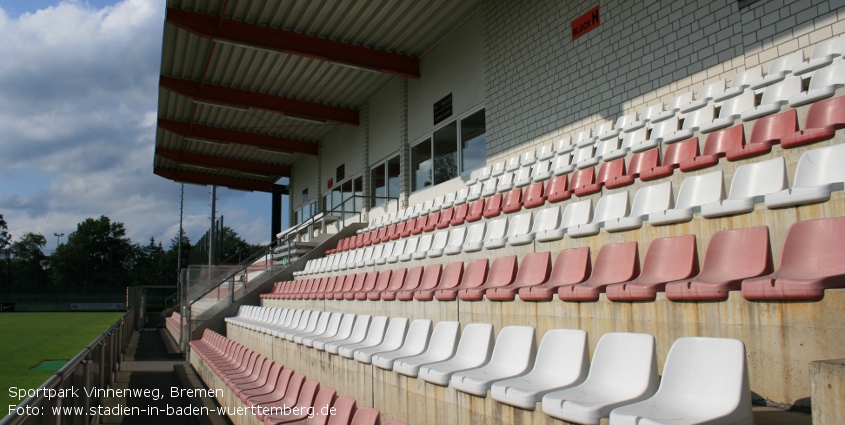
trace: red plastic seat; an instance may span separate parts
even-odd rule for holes
[[[651,169],[657,167],[659,163],[659,149],[654,149],[646,151],[634,153],[627,168],[627,172],[623,175],[613,177],[605,182],[605,188],[612,189],[633,184],[642,171]]]
[[[389,238],[385,239],[386,235],[387,237],[388,226],[386,226],[379,229],[376,236],[372,239],[373,243],[378,243],[385,242],[390,239]]]
[[[370,273],[357,273],[354,278],[353,284],[349,290],[343,293],[343,299],[348,300],[354,300],[357,293],[361,291],[367,278]]]
[[[813,103],[809,108],[804,130],[781,138],[781,144],[783,148],[791,148],[829,139],[834,137],[835,131],[840,129],[845,128],[845,98],[840,97]]]
[[[407,274],[407,269],[401,269],[393,270],[386,287],[381,288],[378,282],[376,288],[368,294],[368,300],[373,300],[373,301],[382,299],[382,294],[386,291],[390,290],[395,291],[401,289]]]
[[[326,286],[323,291],[315,294],[315,299],[321,300],[326,299],[327,295],[332,292],[339,278],[342,280],[343,276],[330,276]]]
[[[485,202],[484,207],[482,214],[482,218],[491,218],[496,217],[500,215],[502,211],[502,206],[503,196],[500,192],[496,194],[487,198]],[[468,221],[470,221],[469,218],[468,216]]]
[[[718,164],[720,158],[725,156],[727,152],[744,146],[745,142],[744,129],[743,125],[737,125],[729,128],[713,132],[708,134],[705,143],[702,154],[690,160],[680,163],[680,169],[685,172],[696,170],[712,166]]]
[[[313,406],[313,415],[299,420],[281,422],[275,421],[272,417],[265,419],[264,425],[280,425],[280,423],[284,423],[292,425],[327,425],[329,420],[332,415],[330,410],[338,398],[335,390],[330,388],[321,388],[314,399]]]
[[[411,235],[418,235],[422,233],[425,226],[427,222],[428,216],[426,215],[420,215],[416,220],[413,227],[409,230]]]
[[[396,294],[396,299],[402,301],[412,301],[416,292],[423,291],[434,291],[438,284],[439,283],[442,269],[442,265],[437,264],[426,267],[423,273],[418,287],[411,289],[403,289]]]
[[[549,279],[552,266],[551,261],[551,253],[547,251],[541,252],[530,253],[524,256],[520,264],[515,279],[511,284],[488,289],[485,294],[488,300],[495,301],[513,301],[520,288],[534,286],[541,284]]]
[[[435,298],[439,301],[454,301],[457,297],[459,291],[466,289],[477,287],[484,283],[487,278],[489,265],[487,259],[479,259],[471,261],[467,264],[459,285],[451,288],[442,288],[435,291]]]
[[[516,256],[508,256],[504,257],[499,257],[495,259],[490,267],[490,271],[487,276],[487,278],[483,284],[470,288],[460,289],[458,292],[458,298],[465,301],[479,301],[483,299],[485,292],[489,289],[509,285],[514,281],[517,273],[517,260]]]
[[[384,243],[389,241],[394,233],[395,233],[397,225],[396,224],[392,224],[388,226],[387,227],[385,233],[380,239],[381,242]]]
[[[264,406],[269,405],[284,399],[290,393],[294,391],[298,394],[299,389],[305,380],[305,376],[301,374],[297,374],[291,369],[285,369],[280,374],[272,393],[261,395],[247,396],[245,403],[250,407],[258,405]],[[295,398],[290,402],[295,404]],[[250,393],[246,392],[241,395]]]
[[[587,279],[591,272],[590,253],[589,247],[581,247],[562,250],[557,256],[549,278],[548,280],[540,284],[532,286],[520,288],[518,291],[519,298],[524,301],[551,301],[556,293],[559,287],[566,285],[582,282]]]
[[[765,154],[770,152],[773,145],[781,143],[781,139],[798,131],[797,113],[795,109],[791,109],[779,114],[767,116],[756,120],[754,122],[749,142],[745,145],[727,152],[725,157],[729,161],[735,161],[751,157]]]
[[[394,231],[390,236],[389,239],[391,240],[395,240],[400,238],[403,231],[404,231],[405,227],[409,225],[409,221],[402,221],[397,224]]]
[[[693,278],[670,283],[665,286],[667,298],[674,301],[700,301],[727,300],[730,290],[740,290],[743,280],[773,273],[768,227],[764,226],[755,227],[720,231],[714,234],[708,244],[700,273]]]
[[[537,182],[526,187],[523,196],[523,207],[527,209],[538,207],[544,205],[546,200],[545,188],[543,182]],[[567,176],[561,176],[565,179]]]
[[[355,297],[360,300],[376,300],[380,299],[380,293],[388,288],[393,277],[393,270],[384,270],[380,272],[380,273],[376,281],[375,287],[373,289],[366,293],[364,298]],[[400,269],[396,271],[402,273],[401,279],[405,279],[404,278],[405,269]]]
[[[424,268],[423,266],[417,266],[412,268],[408,269],[407,274],[401,286],[395,287],[393,283],[385,290],[381,294],[381,300],[390,301],[396,300],[397,292],[406,291],[412,291],[419,287],[421,280]]]
[[[454,208],[448,208],[441,211],[440,218],[436,225],[436,229],[443,229],[449,227],[454,213]]]
[[[436,211],[430,214],[429,214],[425,225],[422,231],[427,232],[434,231],[439,220],[440,219],[441,211]]]
[[[382,425],[409,425],[406,423],[398,420],[392,419],[390,420],[388,420],[382,423]]]
[[[249,404],[253,400],[259,399],[259,403],[272,402],[281,399],[284,395],[291,378],[294,374],[293,370],[289,368],[282,368],[280,364],[276,375],[273,374],[274,369],[271,369],[271,374],[265,386],[252,390],[246,390],[240,393],[239,397],[244,403]]]
[[[388,271],[383,271],[381,272],[371,272],[366,275],[365,281],[361,289],[354,293],[354,299],[359,300],[366,300],[369,292],[375,289],[378,280],[381,275],[390,272]]]
[[[845,288],[845,223],[845,217],[803,221],[794,223],[789,229],[784,240],[778,269],[770,275],[758,278],[747,279],[742,282],[742,295],[749,300],[819,300],[823,298],[825,289],[838,288]]]
[[[278,425],[304,419],[308,417],[310,408],[313,406],[317,392],[320,391],[320,385],[318,381],[314,380],[306,380],[302,386],[296,398],[294,405],[284,405],[291,408],[290,413],[277,415],[259,415],[260,411],[256,411],[256,416],[260,419],[264,421],[265,425]]]
[[[523,193],[522,188],[515,188],[505,193],[503,202],[502,207],[502,212],[506,214],[517,212],[521,210],[523,205],[523,201],[522,199]]]
[[[255,406],[259,405],[266,408],[274,407],[293,406],[295,405],[300,394],[305,385],[306,381],[305,375],[297,373],[293,375],[288,383],[287,388],[284,395],[281,399],[269,402],[264,400],[250,404],[255,399],[248,399],[247,404],[251,406]],[[261,422],[267,417],[260,410],[256,410],[254,414]]]
[[[594,166],[584,169],[578,170],[573,173],[569,185],[569,189],[570,195],[579,193],[579,191],[585,195],[596,192],[589,192],[592,190],[592,186],[596,181],[596,175]],[[606,164],[602,164],[603,168]]]
[[[469,204],[468,213],[467,211],[465,222],[473,222],[477,221],[481,219],[483,215],[485,204],[485,198],[481,198],[476,200]]]
[[[580,197],[600,192],[605,185],[607,181],[623,176],[625,173],[625,165],[624,158],[620,158],[609,162],[604,162],[600,167],[594,183],[581,186],[575,188],[575,195]]]
[[[595,266],[589,279],[581,283],[562,286],[558,289],[558,296],[561,300],[570,301],[598,301],[600,293],[604,292],[606,287],[611,284],[623,282],[631,280],[638,276],[640,271],[637,244],[636,240],[631,242],[603,245],[597,256]]]
[[[400,234],[401,237],[404,238],[409,237],[412,233],[413,230],[417,228],[418,221],[426,219],[419,217],[417,218],[413,218],[407,221],[407,223],[404,228]]]
[[[549,203],[555,203],[567,200],[571,197],[572,193],[568,188],[568,175],[563,175],[552,178],[547,184],[545,194]]]
[[[378,232],[374,230],[365,233],[366,236],[364,240],[364,245],[367,246],[371,246],[377,233]]]
[[[439,275],[439,280],[433,288],[427,288],[424,283],[413,295],[415,300],[422,301],[430,301],[434,299],[435,292],[439,290],[446,290],[454,288],[460,284],[463,274],[463,262],[460,261],[447,264]]]
[[[454,207],[454,211],[453,216],[450,222],[450,226],[457,226],[462,224],[466,221],[469,205],[465,203]]]
[[[362,407],[357,410],[352,420],[348,425],[380,425],[380,412],[375,409],[366,407]]]
[[[614,301],[655,301],[657,292],[663,292],[667,283],[692,277],[699,272],[695,235],[682,235],[684,236],[661,238],[653,240],[650,245],[643,261],[642,272],[638,278],[627,282],[609,285],[606,289],[607,299]]]
[[[690,160],[698,156],[699,152],[699,142],[697,136],[680,142],[669,144],[664,153],[661,166],[640,172],[640,180],[647,181],[670,176],[673,174],[675,169],[679,167],[680,163]]]
[[[343,240],[342,247],[341,251],[346,251],[350,249],[351,239],[352,238],[344,238]]]
[[[356,235],[354,244],[356,248],[360,248],[364,246],[364,239],[365,235],[366,234],[363,233]]]
[[[342,286],[338,286],[336,283],[335,292],[334,290],[330,299],[327,295],[327,299],[342,300],[347,292],[351,291],[357,277],[363,273],[358,274],[350,274],[346,275],[345,279]]]

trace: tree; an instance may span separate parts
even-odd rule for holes
[[[4,249],[8,246],[11,239],[11,236],[8,232],[7,224],[4,219],[2,214],[0,214],[0,250]]]
[[[6,250],[11,238],[8,232],[7,224],[3,218],[2,214],[0,214],[0,264],[2,264],[2,281],[9,285],[11,279],[10,272],[10,252]]]
[[[45,268],[47,263],[47,256],[43,253],[43,249],[47,242],[43,234],[26,232],[19,240],[12,243],[10,247],[11,257],[11,271],[13,282],[19,284],[32,285],[36,286],[46,284],[48,280],[48,276]]]
[[[113,285],[128,285],[131,281],[131,273],[137,269],[138,255],[138,247],[127,238],[124,224],[120,222],[112,222],[107,216],[102,216],[98,219],[89,218],[78,224],[76,231],[70,233],[66,243],[58,247],[51,259],[54,282],[58,284]]]

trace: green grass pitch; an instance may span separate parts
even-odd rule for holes
[[[9,396],[9,388],[14,387],[29,389],[36,389],[52,375],[55,371],[31,371],[30,369],[44,360],[69,360],[75,356],[124,314],[112,312],[67,312],[63,313],[0,313],[0,418],[6,416],[10,405],[18,405],[19,401]]]

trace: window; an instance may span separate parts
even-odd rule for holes
[[[371,169],[371,186],[370,190],[371,204],[374,207],[386,203],[391,198],[398,198],[400,189],[400,157],[397,155]]]
[[[296,211],[295,216],[296,224],[302,223],[308,220],[316,214],[316,202],[312,202],[302,207]]]
[[[323,211],[334,216],[339,216],[345,219],[350,218],[359,213],[364,207],[363,178],[361,175],[336,184],[324,197],[324,207]]]
[[[301,202],[304,203],[308,201],[308,190],[307,188],[302,190],[302,197]]]
[[[486,135],[484,109],[470,113],[435,130],[432,134],[411,147],[411,180],[412,191],[417,191],[429,186],[439,184],[461,175],[467,175],[472,171],[483,166],[486,162]]]

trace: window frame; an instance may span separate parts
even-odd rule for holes
[[[369,181],[370,183],[369,187],[370,191],[367,195],[370,200],[370,208],[374,208],[389,203],[389,199],[376,199],[375,186],[373,176],[377,168],[384,167],[383,177],[384,179],[384,189],[385,193],[382,198],[391,198],[392,196],[390,190],[390,168],[389,163],[395,159],[399,164],[399,172],[397,175],[401,182],[402,173],[401,156],[399,152],[396,152],[379,161],[370,167]],[[401,193],[401,183],[398,192],[393,197],[398,198]]]

